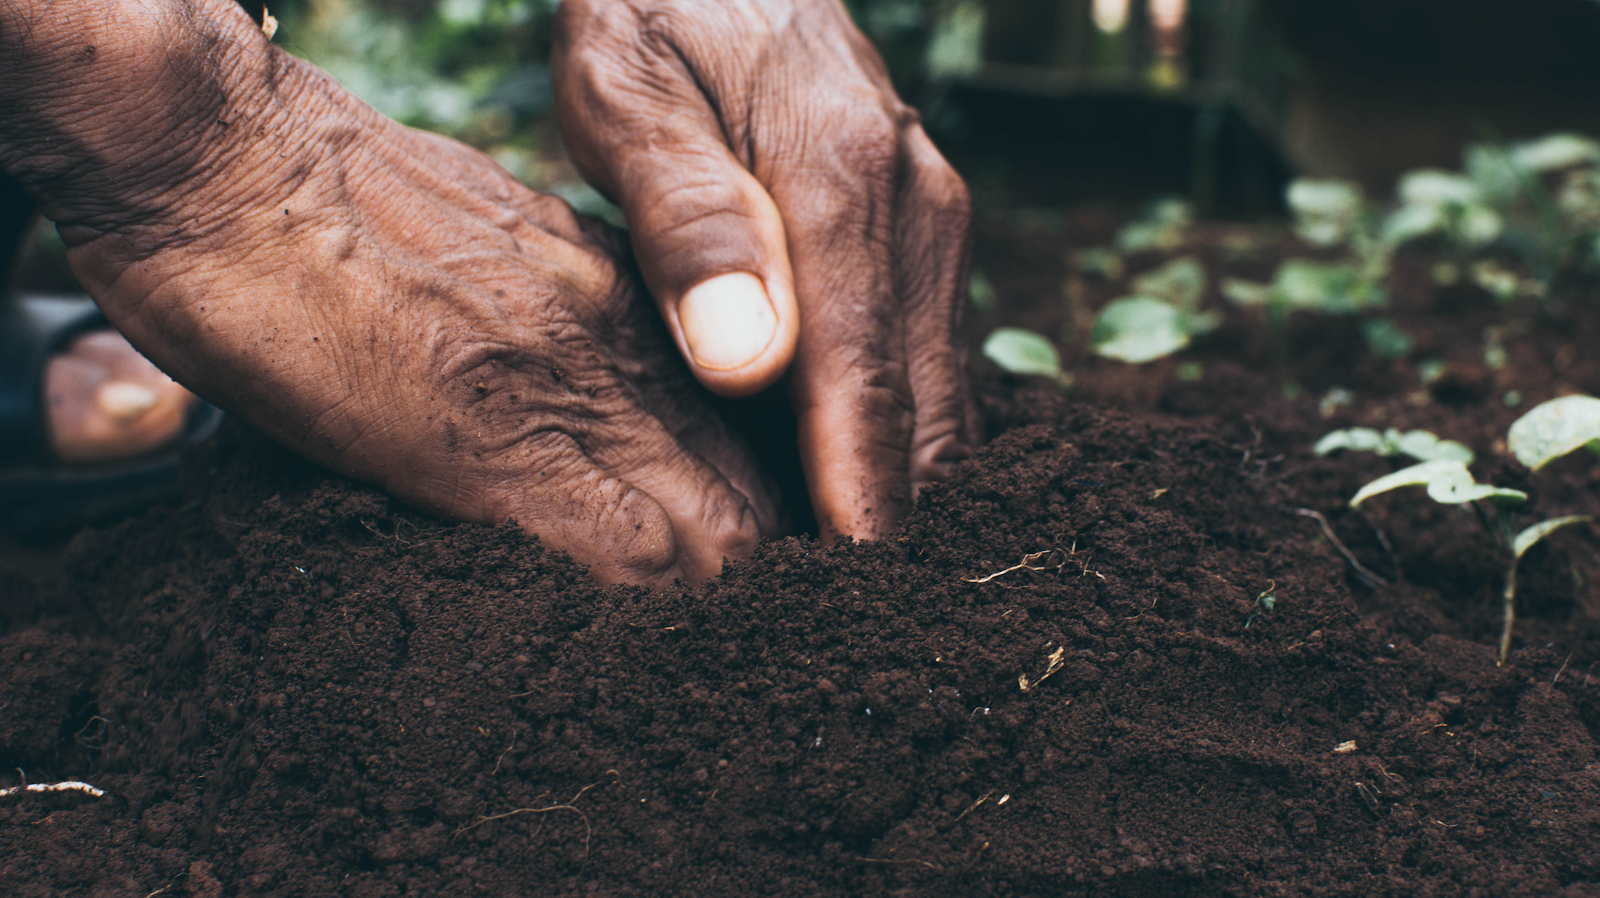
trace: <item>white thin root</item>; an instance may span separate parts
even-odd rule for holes
[[[0,798],[8,797],[14,794],[22,792],[57,792],[74,791],[86,793],[95,797],[100,797],[106,794],[103,790],[86,783],[78,781],[65,781],[65,782],[41,784],[26,784],[18,786],[0,789]]]
[[[1056,564],[1035,564],[1042,559],[1057,555],[1066,555],[1059,549],[1054,548],[1024,555],[1020,563],[980,578],[962,577],[963,581],[977,584],[986,583],[1006,574],[1021,570],[1028,570],[1038,572],[1050,570],[1059,570],[1065,563],[1065,559]]]

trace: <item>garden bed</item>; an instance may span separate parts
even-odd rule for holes
[[[1115,278],[1073,265],[1075,250],[1105,242],[1117,222],[1088,213],[1063,218],[989,217],[979,224],[976,262],[995,294],[971,332],[1020,323],[1059,338],[1074,388],[974,366],[992,441],[948,483],[929,490],[893,539],[822,549],[805,536],[777,540],[697,589],[604,588],[515,529],[443,524],[316,470],[239,427],[193,458],[194,484],[184,502],[51,546],[7,546],[0,556],[7,628],[0,642],[0,765],[34,781],[86,780],[107,793],[25,793],[0,798],[0,891],[13,895],[963,895],[1600,895],[1600,539],[1590,526],[1570,527],[1529,552],[1520,567],[1520,615],[1510,662],[1495,665],[1502,566],[1470,513],[1389,495],[1351,512],[1349,496],[1393,463],[1353,452],[1319,459],[1310,446],[1334,427],[1425,428],[1475,449],[1485,478],[1527,491],[1540,514],[1600,513],[1600,462],[1574,454],[1534,476],[1505,455],[1506,427],[1532,404],[1570,390],[1600,395],[1600,292],[1568,283],[1564,301],[1497,304],[1477,286],[1436,287],[1427,251],[1398,258],[1388,315],[1417,342],[1406,358],[1374,357],[1350,320],[1297,314],[1281,334],[1215,295],[1220,274],[1266,279],[1291,240],[1231,226],[1198,227],[1168,251],[1132,254]],[[1196,254],[1213,274],[1204,303],[1227,317],[1182,354],[1138,367],[1082,354],[1092,313],[1137,274],[1180,252]],[[1314,514],[1378,582],[1358,577]],[[1489,327],[1506,363],[1484,363]],[[1424,385],[1416,359],[1440,361]]]

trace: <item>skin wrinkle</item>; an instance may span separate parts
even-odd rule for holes
[[[275,432],[304,429],[312,458],[391,487],[406,501],[458,517],[522,519],[554,546],[578,552],[607,577],[713,573],[724,554],[745,552],[780,514],[753,458],[714,416],[678,358],[673,339],[632,280],[637,269],[679,264],[692,281],[695,242],[762,215],[756,252],[763,271],[803,264],[793,275],[807,325],[794,395],[827,405],[801,424],[809,451],[833,455],[821,511],[847,529],[876,536],[904,509],[911,488],[908,455],[921,415],[938,415],[944,404],[917,405],[910,377],[936,357],[910,345],[908,283],[929,288],[928,309],[942,309],[960,289],[946,276],[907,277],[900,264],[935,257],[904,220],[902,194],[923,189],[904,172],[905,107],[892,98],[880,63],[835,3],[739,2],[719,18],[716,6],[679,4],[651,24],[677,38],[666,46],[644,47],[637,14],[652,0],[563,4],[557,25],[577,33],[604,10],[611,41],[558,47],[562,99],[607,90],[567,128],[575,162],[615,196],[699,146],[722,146],[729,155],[704,157],[707,172],[755,172],[738,187],[760,203],[737,205],[726,226],[693,196],[663,192],[666,259],[630,260],[626,240],[522,189],[482,156],[386,123],[325,79],[267,46],[254,25],[219,0],[196,0],[186,13],[216,20],[209,36],[142,38],[124,0],[106,0],[125,17],[124,46],[161,46],[150,68],[192,66],[195,83],[158,85],[180,106],[208,90],[224,99],[225,128],[207,120],[203,101],[144,127],[165,153],[206,170],[174,183],[171,159],[138,147],[134,164],[155,175],[129,187],[156,215],[138,227],[77,248],[74,266],[107,274],[93,285],[120,322],[137,312],[191,333],[187,347],[140,322],[158,357],[183,359],[252,419]],[[95,178],[94,159],[67,146],[60,157],[74,180]],[[286,198],[293,213],[251,206],[250,181]],[[831,191],[832,201],[808,202],[807,191]],[[124,276],[117,261],[148,260]],[[479,380],[441,378],[441,368]],[[205,311],[182,306],[201,295]],[[114,120],[95,111],[90,126]]]

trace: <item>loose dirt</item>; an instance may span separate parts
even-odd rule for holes
[[[1483,294],[1432,287],[1423,258],[1404,263],[1393,314],[1448,371],[1426,388],[1409,362],[1371,359],[1346,321],[1295,320],[1287,353],[1244,311],[1183,356],[1203,369],[1184,381],[1170,359],[1140,369],[1083,357],[1080,317],[1122,286],[1070,271],[1067,248],[1104,240],[1093,216],[1053,223],[992,219],[980,231],[978,258],[1000,301],[972,330],[1017,321],[1063,336],[1077,391],[976,367],[993,440],[948,483],[929,490],[893,539],[822,549],[806,536],[777,540],[697,589],[604,589],[515,529],[443,524],[323,473],[237,428],[197,455],[186,500],[55,545],[0,550],[0,710],[0,786],[79,778],[109,794],[29,793],[0,798],[0,891],[12,895],[1146,896],[1199,895],[1600,895],[1600,540],[1593,528],[1569,528],[1524,559],[1517,645],[1507,667],[1494,665],[1500,567],[1469,513],[1384,496],[1365,515],[1345,509],[1349,494],[1392,463],[1363,455],[1316,459],[1307,447],[1336,425],[1427,427],[1478,450],[1482,479],[1530,490],[1541,515],[1600,511],[1600,462],[1573,457],[1535,478],[1503,456],[1511,389],[1528,405],[1569,389],[1600,394],[1600,298],[1592,288],[1505,338],[1510,365],[1483,365],[1483,331],[1507,316]],[[1270,272],[1272,249],[1244,255],[1219,227],[1191,246],[1220,270]],[[1308,510],[1383,584],[1362,583]],[[1355,398],[1324,417],[1317,401],[1336,384]]]

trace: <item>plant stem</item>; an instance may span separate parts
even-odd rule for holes
[[[1499,652],[1497,666],[1503,666],[1509,654],[1515,617],[1515,585],[1519,558],[1513,558],[1507,573],[1503,594],[1503,627],[1499,645]]]

